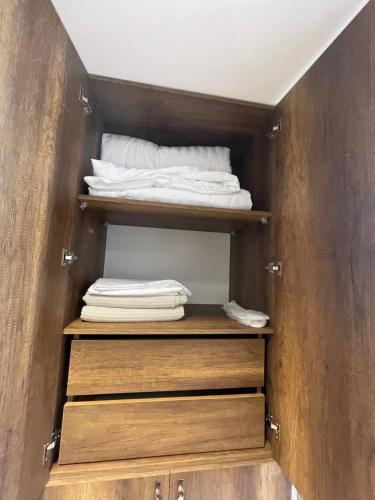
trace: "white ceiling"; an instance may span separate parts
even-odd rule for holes
[[[361,0],[78,0],[52,0],[79,54],[89,73],[262,103],[275,104],[279,101],[368,1]]]

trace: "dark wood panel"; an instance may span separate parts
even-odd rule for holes
[[[256,133],[265,126],[273,108],[269,106],[262,105],[154,86],[96,76],[90,76],[90,92],[102,115],[106,131],[126,134],[144,138],[168,145],[187,145],[191,144],[210,145],[225,145],[248,140],[249,135]]]
[[[268,242],[273,220],[269,218],[266,225],[260,224],[245,225],[231,237],[230,268],[230,297],[246,308],[258,310],[268,313],[266,294],[266,281],[267,273],[264,267],[274,258],[268,250]],[[270,142],[263,134],[256,136],[246,149],[243,156],[243,163],[241,171],[241,181],[243,188],[251,190],[253,201],[255,206],[269,207],[267,192],[268,165],[267,158]]]
[[[48,465],[42,466],[42,446],[51,439],[54,422],[65,308],[68,303],[68,270],[60,266],[62,248],[70,248],[73,240],[73,229],[77,210],[75,201],[80,184],[80,177],[88,165],[83,160],[87,118],[77,98],[81,84],[86,78],[86,73],[50,2],[46,0],[30,2],[11,0],[1,11],[2,42],[0,48],[1,65],[0,82],[1,203],[0,231],[2,242],[0,268],[2,280],[0,354],[0,419],[0,497],[6,499],[38,498],[48,475]]]
[[[271,315],[276,332],[270,343],[270,405],[274,415],[281,425],[281,443],[273,443],[277,459],[305,500],[348,499],[375,499],[375,428],[373,420],[375,408],[375,216],[375,76],[375,2],[372,1],[310,70],[277,108],[283,124],[282,132],[275,140],[274,160],[272,168],[271,198],[273,249],[284,263],[283,276],[269,276]]]
[[[161,456],[174,454],[231,450],[264,446],[264,396],[260,393],[259,394],[235,395],[157,398],[79,402],[65,403],[59,460],[61,464],[67,463],[88,462],[143,457]]]
[[[107,394],[165,391],[201,390],[258,387],[264,385],[264,339],[170,339],[104,340],[73,340],[71,349],[67,395]]]
[[[170,483],[170,498],[173,500],[178,498],[178,489],[181,482],[186,500],[202,500],[202,499],[213,500],[288,500],[291,498],[291,486],[282,473],[280,467],[274,462],[269,463],[252,466],[248,466],[228,468],[224,470],[198,470],[194,471],[184,470],[176,467],[171,470]]]
[[[133,226],[152,227],[175,229],[200,230],[214,232],[230,232],[248,224],[265,222],[271,217],[271,213],[264,211],[215,208],[156,202],[151,202],[105,197],[79,195],[78,200],[81,205],[104,223]]]
[[[178,321],[160,322],[115,323],[99,323],[83,321],[79,319],[75,320],[64,329],[64,333],[70,335],[183,335],[238,335],[273,334],[272,327],[257,328],[245,326],[226,316],[221,306],[217,305],[201,305],[189,304],[185,306],[186,317]]]

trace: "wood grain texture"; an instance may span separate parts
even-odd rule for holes
[[[287,481],[275,461],[270,460],[261,462],[236,465],[227,463],[225,467],[214,469],[205,467],[201,469],[194,467],[190,470],[187,464],[181,468],[179,463],[174,464],[170,462],[167,470],[140,469],[135,474],[119,470],[117,478],[99,474],[95,477],[90,477],[79,475],[56,479],[53,475],[45,490],[43,500],[94,500],[98,498],[106,500],[153,500],[152,491],[156,481],[161,481],[163,499],[177,500],[177,484],[180,479],[184,479],[185,496],[187,500],[202,500],[202,498],[209,500],[290,500],[291,486]],[[57,466],[61,468],[71,468],[76,466]],[[168,496],[169,481],[171,482]]]
[[[52,467],[48,484],[51,486],[68,484],[72,482],[83,482],[93,480],[102,480],[125,479],[156,474],[160,471],[174,469],[191,471],[198,470],[215,470],[229,468],[236,466],[255,465],[263,463],[273,462],[271,445],[267,442],[264,447],[248,449],[215,452],[174,455],[160,457],[142,458],[89,463],[80,463],[63,465],[56,463]]]
[[[238,388],[262,386],[264,382],[264,340],[258,339],[189,339],[123,340],[73,340],[71,348],[67,395],[109,394],[143,392],[197,390]]]
[[[262,394],[248,395],[153,398],[88,402],[78,402],[66,403],[64,410],[61,444],[59,460],[61,464],[67,463],[88,462],[152,456],[159,456],[183,453],[193,453],[239,449],[264,446],[264,398]]]
[[[101,221],[119,225],[166,228],[173,229],[200,230],[211,232],[229,232],[234,231],[247,224],[258,223],[271,217],[270,212],[262,211],[201,207],[176,204],[139,201],[115,198],[84,195],[79,195],[78,199],[80,203],[86,203],[88,211],[93,212]]]
[[[90,76],[90,91],[102,115],[105,129],[112,132],[124,133],[163,143],[163,139],[168,136],[168,143],[172,141],[169,145],[205,145],[207,141],[213,145],[230,142],[234,136],[242,135],[249,136],[264,126],[273,108],[268,106],[230,99],[188,92],[132,82],[96,76]]]
[[[202,500],[202,499],[213,500],[288,500],[291,498],[291,486],[282,473],[280,468],[276,462],[271,462],[252,466],[247,466],[228,468],[224,470],[198,471],[190,472],[186,470],[181,470],[177,467],[171,469],[170,484],[170,499],[174,500],[178,498],[177,492],[179,482],[183,479],[183,486],[186,500]]]
[[[249,224],[244,226],[231,237],[230,264],[230,298],[236,300],[242,307],[262,311],[268,314],[267,295],[267,273],[264,266],[276,258],[269,249],[269,235],[274,223],[272,218],[269,218],[266,225],[260,224]],[[254,205],[268,208],[270,202],[268,198],[267,187],[268,172],[267,165],[268,151],[270,147],[270,140],[263,134],[258,134],[247,148],[243,156],[243,162],[241,172],[241,183],[244,188],[251,191]]]
[[[60,265],[62,248],[71,248],[74,238],[74,229],[77,211],[75,202],[81,181],[80,177],[87,167],[87,161],[83,161],[88,120],[77,99],[80,86],[86,79],[86,73],[49,0],[11,0],[1,10],[0,71],[0,123],[1,157],[0,232],[2,236],[0,268],[2,279],[0,313],[1,328],[0,343],[0,419],[0,497],[6,499],[38,498],[48,475],[48,466],[42,467],[41,454],[43,444],[49,441],[54,427],[56,400],[65,306],[69,307],[69,271]]]
[[[282,102],[278,110],[284,127],[276,139],[270,191],[273,216],[272,231],[272,246],[284,265],[283,276],[269,278],[269,294],[275,333],[270,343],[270,406],[275,417],[282,425],[280,445],[273,443],[277,459],[305,500],[365,500],[375,498],[375,428],[374,424],[375,402],[375,216],[375,2],[372,1],[326,52]]]
[[[162,335],[257,335],[255,334],[268,335],[273,333],[272,327],[257,328],[247,327],[227,317],[223,311],[221,306],[215,305],[187,305],[185,308],[186,314],[184,318],[178,321],[166,322],[113,323],[104,323],[86,322],[79,319],[75,320],[64,329],[64,334],[71,335]]]
[[[74,482],[62,485],[49,485],[45,488],[42,500],[155,500],[156,483],[160,483],[160,491],[163,499],[168,499],[169,489],[169,471],[162,471],[156,475],[125,479],[107,480],[97,480],[85,482]]]

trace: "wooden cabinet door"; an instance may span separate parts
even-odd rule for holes
[[[286,479],[276,462],[272,461],[263,464],[211,470],[183,471],[172,471],[170,478],[170,491],[169,500],[289,500],[291,493],[291,486]]]
[[[169,488],[169,475],[167,471],[164,475],[154,475],[146,477],[126,478],[107,480],[91,480],[80,482],[75,482],[60,484],[48,484],[44,491],[43,500],[168,500]]]
[[[270,410],[281,427],[280,441],[272,437],[272,444],[276,459],[305,500],[362,500],[375,498],[375,437],[374,416],[375,400],[374,327],[375,319],[374,210],[375,106],[373,78],[375,71],[375,2],[369,2],[363,11],[314,65],[279,105],[277,112],[282,124],[280,133],[271,141],[274,152],[270,189],[272,218],[271,228],[273,257],[283,262],[282,275],[269,275],[269,311],[274,329],[274,334],[268,344],[268,379],[267,396]]]

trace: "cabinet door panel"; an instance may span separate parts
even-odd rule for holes
[[[281,118],[282,129],[273,142],[275,160],[271,168],[270,187],[272,219],[271,229],[273,257],[283,261],[283,276],[269,275],[269,311],[275,331],[269,343],[267,372],[269,376],[267,394],[270,410],[281,427],[281,441],[272,441],[275,457],[305,500],[348,499],[375,499],[375,429],[373,420],[375,404],[375,338],[374,334],[375,312],[374,208],[375,108],[374,90],[375,58],[375,2],[369,2],[367,6],[279,105],[276,117]]]
[[[272,461],[260,465],[236,467],[224,469],[191,471],[185,472],[172,471],[170,479],[170,495],[169,500],[178,500],[179,484],[182,480],[184,500],[285,500],[289,500],[291,493],[291,486],[283,475],[278,465]]]
[[[167,500],[169,489],[169,475],[167,474],[161,477],[157,476],[99,481],[73,482],[69,484],[53,485],[47,485],[44,492],[43,500],[154,500],[157,498],[156,493],[157,483],[160,483],[160,499]]]

